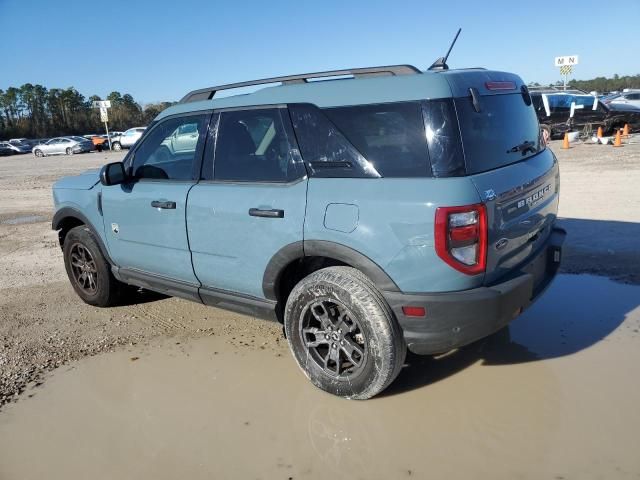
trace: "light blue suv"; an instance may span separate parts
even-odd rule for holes
[[[59,180],[54,186],[54,229],[58,231],[68,275],[76,292],[88,304],[104,307],[115,305],[131,285],[283,323],[292,352],[302,371],[321,389],[347,398],[368,399],[388,387],[403,366],[407,349],[418,354],[438,354],[468,344],[501,329],[536,300],[557,272],[565,232],[555,227],[560,183],[557,159],[544,144],[528,90],[517,75],[481,69],[420,71],[413,66],[403,65],[314,73],[195,90],[157,117],[122,162],[105,165],[101,170]],[[254,93],[218,98],[218,90],[265,84]]]

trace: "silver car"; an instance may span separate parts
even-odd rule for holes
[[[88,152],[94,150],[95,148],[92,142],[81,137],[57,137],[51,139],[44,143],[35,146],[32,150],[35,156],[40,157],[48,155],[64,154],[69,155],[76,153]]]
[[[142,135],[146,128],[147,127],[135,127],[127,130],[119,136],[112,138],[111,142],[113,150],[118,151],[124,148],[131,148]]]
[[[630,91],[626,92],[623,92],[617,95],[609,97],[603,102],[606,104],[625,104],[639,108],[640,108],[640,91]]]

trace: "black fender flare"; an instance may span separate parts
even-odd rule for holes
[[[96,240],[103,256],[111,266],[116,266],[109,255],[108,250],[97,230],[85,215],[76,209],[71,207],[64,207],[54,213],[52,221],[52,230],[61,230],[63,221],[69,218],[73,218],[81,222],[89,229]]]
[[[265,297],[271,300],[277,300],[277,286],[281,273],[287,265],[296,260],[305,257],[317,256],[331,258],[356,268],[369,277],[381,291],[401,292],[396,284],[382,268],[372,260],[356,250],[345,245],[330,241],[320,240],[306,240],[292,243],[279,250],[270,260],[264,272],[262,286]]]

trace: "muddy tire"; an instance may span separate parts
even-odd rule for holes
[[[290,348],[299,366],[314,385],[332,394],[351,399],[368,399],[383,391],[397,376],[403,365],[406,354],[406,345],[400,328],[389,306],[372,282],[358,270],[341,266],[322,269],[307,276],[296,285],[289,296],[285,310],[285,328]]]
[[[100,307],[108,307],[118,304],[123,290],[123,285],[114,278],[109,264],[104,257],[91,231],[86,226],[79,226],[70,230],[65,237],[63,249],[65,268],[71,284],[78,295],[85,303]]]
[[[118,142],[113,142],[112,145],[112,150],[114,151],[118,151],[122,150],[122,147],[120,143]]]

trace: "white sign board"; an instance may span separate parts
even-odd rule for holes
[[[554,65],[557,67],[568,66],[576,65],[579,63],[578,60],[578,55],[572,55],[570,56],[565,56],[555,57],[554,61]]]
[[[102,122],[108,122],[108,112],[107,107],[100,107],[100,117]]]
[[[103,101],[94,101],[93,103],[93,107],[96,108],[109,108],[111,107],[111,103],[109,100],[105,100]]]

